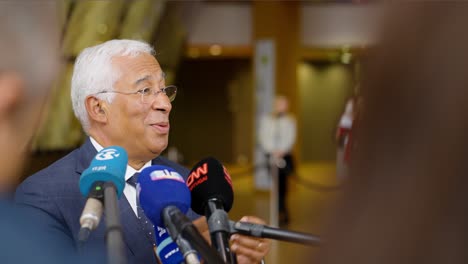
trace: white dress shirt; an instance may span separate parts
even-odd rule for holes
[[[286,153],[291,152],[296,139],[296,121],[292,116],[288,115],[282,115],[278,117],[270,114],[262,117],[260,123],[258,134],[259,142],[263,150],[267,153],[272,153],[275,151],[280,151]]]
[[[136,192],[136,188],[126,182],[125,185],[123,192],[130,205],[134,212],[137,217],[138,217],[137,209]],[[141,169],[137,170],[127,164],[127,167],[125,175],[125,182],[137,172],[141,172],[144,168],[151,166],[152,161],[151,160],[144,164],[144,165]],[[91,137],[90,136],[90,140],[93,145],[98,152],[102,150],[103,148],[96,140]]]

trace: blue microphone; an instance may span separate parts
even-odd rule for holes
[[[128,156],[126,152],[122,147],[116,146],[112,146],[103,149],[97,153],[95,157],[91,162],[90,166],[82,173],[79,183],[80,190],[83,196],[87,196],[95,183],[100,181],[103,182],[111,182],[116,186],[118,198],[121,198],[125,184],[125,176],[128,160]]]
[[[154,224],[156,237],[157,249],[157,254],[163,264],[183,263],[185,258],[186,263],[199,263],[198,257],[187,241],[172,228],[173,224],[164,220],[162,216],[164,211],[171,208],[185,214],[190,207],[191,201],[191,194],[182,177],[178,172],[171,168],[166,166],[154,165],[143,170],[138,178],[137,191],[141,208],[150,221]],[[167,226],[169,231],[162,227]]]
[[[182,177],[177,171],[169,167],[158,165],[153,165],[143,170],[138,178],[137,191],[141,206],[145,214],[155,226],[164,226],[164,223],[162,219],[162,211],[168,206],[176,206],[181,212],[185,214],[191,206],[191,194]]]
[[[128,156],[126,152],[122,147],[116,146],[112,146],[103,149],[96,154],[90,165],[82,174],[79,181],[79,186],[81,194],[88,198],[80,218],[81,227],[79,232],[78,239],[81,243],[85,242],[88,238],[92,230],[93,230],[98,226],[103,212],[104,192],[104,184],[113,184],[115,187],[117,197],[121,197],[125,183],[125,178],[126,168],[128,161]]]

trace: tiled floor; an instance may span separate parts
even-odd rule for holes
[[[291,230],[311,233],[315,235],[320,235],[322,228],[326,223],[327,214],[331,211],[333,201],[336,197],[339,190],[335,174],[334,164],[301,164],[298,169],[297,177],[290,178],[289,183],[289,187],[288,204],[290,212],[290,222],[288,226],[282,227],[286,229]],[[252,174],[237,175],[236,171],[242,169],[235,167],[228,167],[233,180],[235,199],[233,208],[229,213],[231,220],[239,220],[242,215],[255,215],[269,221],[269,192],[264,192],[256,191],[253,185],[253,178]],[[266,259],[266,264],[293,263],[312,263],[307,259],[317,253],[318,247],[305,246],[298,244],[278,241],[273,243],[273,247]]]

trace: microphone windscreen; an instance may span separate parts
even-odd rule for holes
[[[137,191],[141,207],[148,218],[156,226],[165,226],[161,215],[164,208],[170,205],[177,207],[184,215],[190,207],[191,201],[190,191],[186,185],[184,180],[180,174],[173,169],[169,167],[158,165],[153,165],[143,170],[138,178]]]
[[[121,197],[125,184],[125,176],[128,160],[127,152],[121,147],[117,146],[112,146],[103,149],[96,154],[90,165],[82,174],[79,181],[79,188],[83,196],[87,197],[94,183],[100,181],[114,183],[119,198]]]
[[[234,197],[231,178],[224,166],[217,160],[211,157],[209,157],[202,160],[195,165],[188,176],[186,183],[191,192],[192,204],[192,210],[201,215],[205,214],[204,208],[208,200],[215,198],[221,200],[223,204],[223,208],[227,213],[232,207]]]
[[[155,226],[155,235],[157,247],[157,255],[163,264],[178,264],[184,262],[184,258],[177,245],[170,236],[168,232],[165,228],[159,226]]]

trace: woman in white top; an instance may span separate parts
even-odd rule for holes
[[[288,112],[289,105],[288,100],[285,96],[278,95],[275,100],[273,113],[265,116],[261,119],[259,131],[259,141],[268,161],[273,157],[278,167],[278,184],[279,202],[278,206],[279,212],[279,220],[280,224],[287,224],[289,221],[288,211],[286,206],[287,184],[287,178],[294,169],[293,159],[291,152],[296,139],[296,119],[291,115]]]
[[[338,179],[341,180],[345,179],[348,171],[348,156],[350,140],[351,130],[353,125],[354,115],[354,99],[350,97],[347,101],[345,109],[341,117],[337,127],[336,134],[337,147],[336,166],[336,174]]]

